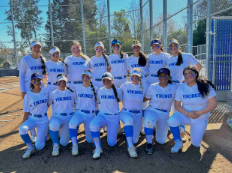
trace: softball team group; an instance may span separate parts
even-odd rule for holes
[[[78,153],[77,129],[79,125],[84,124],[86,141],[90,143],[94,142],[95,148],[93,152],[93,158],[96,159],[100,157],[102,152],[100,136],[100,129],[107,126],[107,141],[110,146],[114,146],[117,142],[117,135],[120,130],[120,120],[124,125],[124,131],[126,138],[128,152],[130,157],[134,158],[138,157],[135,146],[138,141],[141,130],[145,132],[147,143],[146,150],[147,154],[153,154],[153,145],[152,143],[154,131],[156,128],[156,142],[163,145],[166,141],[169,127],[174,137],[175,144],[171,151],[173,153],[178,153],[183,147],[183,143],[185,131],[185,125],[191,125],[191,142],[193,146],[200,147],[207,126],[210,113],[216,106],[216,95],[214,85],[203,76],[199,76],[199,72],[202,67],[192,54],[182,53],[178,41],[173,38],[169,43],[169,47],[172,55],[164,52],[162,44],[160,40],[156,39],[151,42],[153,52],[147,56],[141,50],[142,44],[138,41],[133,41],[132,46],[134,54],[130,57],[121,50],[121,45],[120,41],[116,39],[112,41],[112,48],[114,53],[108,56],[104,52],[104,46],[102,42],[96,43],[95,47],[96,55],[90,58],[82,53],[82,48],[79,42],[73,41],[70,48],[73,55],[66,57],[64,61],[59,57],[61,53],[58,47],[53,47],[49,52],[52,59],[48,61],[40,54],[42,50],[41,44],[37,40],[31,43],[32,54],[22,58],[18,68],[20,73],[19,78],[20,85],[23,101],[23,107],[24,115],[23,122],[19,129],[19,134],[27,146],[27,150],[22,157],[27,159],[35,152],[35,148],[39,150],[43,149],[48,135],[50,135],[53,143],[53,147],[52,156],[59,156],[59,145],[67,146],[71,138],[72,146],[72,155],[77,157]],[[52,114],[49,121],[47,113],[49,106],[51,106]],[[44,75],[47,75],[47,85],[45,89],[43,81]],[[120,112],[119,103],[122,102],[123,106]],[[127,75],[129,71],[130,77],[129,81],[127,81]],[[171,108],[174,115],[169,116]],[[27,134],[30,130],[31,135]]]

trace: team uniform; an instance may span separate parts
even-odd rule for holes
[[[26,112],[30,112],[30,115],[29,115],[27,120],[21,125],[19,129],[19,133],[21,137],[28,147],[28,150],[33,150],[33,147],[32,142],[28,134],[28,131],[37,127],[37,139],[35,143],[36,150],[40,150],[44,148],[48,131],[48,127],[49,123],[47,113],[48,107],[47,102],[48,104],[48,95],[43,87],[39,93],[33,93],[32,91],[28,91],[24,98],[23,103],[23,111]]]
[[[67,75],[68,81],[68,86],[73,90],[75,90],[75,87],[78,85],[83,84],[82,80],[81,75],[84,70],[89,70],[90,68],[90,61],[89,57],[85,56],[87,59],[88,60],[83,59],[80,55],[80,57],[76,57],[73,55],[66,57],[64,61],[68,66],[68,71]]]
[[[92,72],[92,81],[94,86],[99,87],[97,88],[103,87],[102,79],[102,75],[106,72],[107,72],[107,64],[103,56],[103,55],[100,57],[93,56],[90,60],[90,68]]]
[[[148,57],[148,69],[149,73],[148,78],[148,84],[150,85],[154,83],[159,82],[158,76],[157,75],[157,71],[162,68],[165,68],[167,65],[167,61],[170,56],[170,54],[163,52],[158,55],[156,55],[153,53],[149,54]]]
[[[150,85],[146,93],[145,98],[150,99],[149,105],[147,109],[145,111],[145,116],[144,127],[146,138],[148,144],[152,144],[152,140],[154,131],[154,127],[156,127],[156,140],[159,144],[163,144],[166,142],[167,138],[168,129],[168,125],[167,121],[169,117],[169,113],[171,108],[172,103],[175,97],[176,88],[178,88],[173,84],[169,84],[164,88],[159,85],[159,83],[155,83]]]
[[[121,85],[127,81],[126,74],[127,76],[127,62],[128,56],[126,53],[122,59],[121,60],[120,54],[116,55],[117,54],[112,54],[108,56],[108,60],[110,64],[111,68],[111,73],[113,76],[113,78],[115,86],[119,88]]]
[[[192,145],[196,147],[200,147],[202,139],[207,127],[208,121],[209,115],[210,117],[210,112],[207,113],[195,119],[190,118],[179,112],[177,112],[171,116],[168,121],[168,125],[169,125],[174,137],[174,140],[180,140],[179,133],[179,128],[175,128],[181,125],[191,125],[190,129],[191,133],[191,141]],[[175,99],[177,101],[181,101],[182,105],[182,106],[185,110],[189,112],[194,111],[199,111],[205,108],[209,103],[208,99],[212,98],[212,97],[216,96],[216,93],[214,89],[210,86],[210,90],[208,95],[204,98],[201,97],[201,95],[198,90],[198,86],[196,83],[195,85],[191,87],[186,84],[188,83],[186,83],[179,86],[176,92]]]

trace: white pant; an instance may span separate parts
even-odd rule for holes
[[[40,118],[33,117],[29,115],[28,119],[21,125],[19,129],[19,133],[20,135],[24,135],[28,133],[28,131],[37,127],[37,139],[35,143],[35,145],[36,149],[40,150],[44,148],[46,140],[46,138],[48,131],[48,127],[49,123],[48,118],[47,116]]]
[[[113,79],[113,84],[114,82],[115,87],[120,88],[121,85],[127,81],[127,78],[123,78],[125,77],[123,76],[122,75],[123,79]]]
[[[66,146],[69,142],[70,138],[69,133],[69,122],[71,118],[71,115],[67,116],[60,116],[52,115],[51,119],[50,120],[50,130],[55,131],[59,131],[60,129],[60,143],[62,146]]]
[[[189,125],[191,126],[190,129],[191,142],[193,146],[198,147],[202,146],[201,145],[202,139],[207,127],[208,121],[208,117],[206,117],[203,119],[192,119],[179,112],[177,112],[171,116],[168,121],[168,125],[171,127],[177,127],[183,125]]]
[[[163,144],[165,143],[167,139],[168,129],[168,125],[167,121],[169,117],[169,112],[163,112],[150,107],[146,109],[144,115],[145,118],[144,123],[144,127],[147,128],[154,129],[152,128],[156,127],[156,140],[159,144]]]
[[[120,119],[124,125],[125,126],[133,126],[133,144],[137,143],[139,138],[140,132],[142,125],[142,110],[141,113],[136,114],[128,112],[122,109],[123,110],[119,113]]]

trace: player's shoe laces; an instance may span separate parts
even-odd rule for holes
[[[183,147],[183,141],[179,140],[176,140],[175,143],[174,147],[171,149],[171,153],[178,153]]]
[[[146,146],[146,151],[148,155],[154,154],[153,153],[153,145],[148,143]]]
[[[59,145],[57,144],[56,143],[53,147],[52,156],[58,156],[59,154]]]
[[[76,144],[77,145],[73,145],[72,148],[72,154],[73,156],[77,156],[79,154],[78,149],[78,145]]]
[[[138,156],[135,148],[132,144],[128,149],[128,152],[131,158],[137,158]]]
[[[26,159],[30,157],[35,151],[34,147],[32,148],[27,148],[27,150],[22,157],[24,159]]]
[[[31,134],[31,140],[33,144],[36,142],[37,137],[34,133],[32,136]]]
[[[94,155],[93,153],[93,159],[97,159],[100,158],[101,152],[102,154],[102,149],[101,148],[97,148],[93,151]]]

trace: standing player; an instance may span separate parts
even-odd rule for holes
[[[145,118],[144,125],[147,144],[146,148],[147,154],[152,154],[153,152],[153,147],[152,140],[154,131],[154,127],[156,127],[156,139],[157,143],[161,144],[165,143],[167,139],[168,129],[168,125],[167,121],[169,117],[169,113],[171,108],[172,102],[173,102],[177,86],[171,83],[171,81],[170,70],[166,68],[162,68],[158,70],[157,75],[159,79],[160,82],[151,84],[148,89],[145,96],[144,101],[150,100],[148,108],[145,111]]]
[[[48,93],[57,89],[57,75],[62,74],[66,75],[67,73],[67,69],[68,67],[60,57],[60,53],[61,53],[58,47],[54,46],[49,52],[51,57],[52,57],[52,60],[48,61],[45,63],[46,67],[47,75],[48,73],[47,81],[47,85],[46,89]]]
[[[192,54],[188,53],[182,53],[178,40],[174,39],[173,39],[168,43],[172,55],[167,61],[167,68],[169,68],[171,72],[172,80],[173,84],[175,84],[178,86],[181,84],[185,81],[184,78],[183,71],[185,67],[190,65],[195,66],[199,73],[202,67],[201,65]],[[183,126],[180,127],[181,131],[181,137],[183,140],[184,141],[186,140],[185,135],[185,127]],[[175,111],[174,102],[172,106],[173,113],[177,112]]]
[[[30,46],[32,53],[32,54],[26,56],[21,59],[19,65],[18,64],[19,75],[19,79],[20,87],[22,98],[23,98],[30,89],[30,85],[31,75],[35,73],[40,73],[38,74],[44,75],[46,74],[45,65],[45,63],[46,59],[41,55],[42,47],[41,43],[37,41],[33,41]],[[36,140],[36,134],[35,129],[31,129],[31,138],[34,143]],[[44,87],[44,84],[41,86]]]
[[[180,131],[179,126],[184,125],[190,125],[191,137],[191,144],[196,147],[200,147],[201,145],[202,139],[207,127],[208,122],[208,118],[210,115],[210,111],[216,108],[217,103],[216,100],[216,93],[214,89],[214,85],[204,77],[199,75],[199,73],[196,67],[187,66],[183,72],[186,82],[178,87],[175,97],[175,107],[178,112],[174,113],[168,120],[168,124],[172,133],[174,137],[175,143],[174,147],[171,150],[172,153],[176,153],[183,148],[183,143],[181,140],[180,135]]]
[[[103,74],[102,79],[104,86],[99,89],[98,90],[98,94],[97,94],[99,102],[100,102],[100,109],[98,115],[94,118],[90,124],[90,128],[92,137],[93,138],[96,149],[94,151],[93,158],[95,159],[100,158],[100,156],[102,152],[100,140],[100,135],[99,128],[102,127],[106,126],[108,127],[107,132],[107,141],[110,146],[114,146],[117,142],[117,132],[119,125],[119,114],[118,116],[119,108],[119,103],[122,96],[121,90],[115,87],[113,83],[113,76],[108,72],[107,72]]]
[[[114,82],[115,86],[119,88],[121,85],[127,81],[126,74],[127,76],[127,68],[126,61],[128,57],[128,55],[121,51],[121,45],[119,40],[115,39],[112,42],[112,48],[114,52],[114,53],[108,56],[108,59],[111,67],[111,71],[110,71],[113,76],[114,80]]]
[[[78,85],[82,85],[83,83],[81,77],[82,72],[86,69],[90,69],[90,59],[85,55],[81,52],[82,48],[79,42],[75,41],[74,40],[71,44],[71,49],[72,55],[65,58],[64,62],[68,65],[68,72],[67,76],[68,80],[68,86],[73,90],[75,90],[75,87]]]
[[[97,44],[96,42],[94,49],[95,47],[96,55],[92,57],[91,56],[90,62],[92,74],[92,81],[94,86],[99,87],[97,88],[103,87],[102,80],[101,78],[104,73],[108,71],[109,73],[110,69],[110,62],[109,64],[108,59],[104,52],[104,46],[102,42],[98,42]]]
[[[160,40],[158,39],[154,39],[156,40],[152,40],[150,46],[152,47],[153,53],[149,54],[148,57],[148,71],[149,69],[148,84],[150,85],[154,83],[159,82],[159,80],[157,74],[158,70],[161,68],[165,68],[167,65],[167,60],[170,56],[170,54],[164,52],[163,50],[163,46]]]
[[[130,157],[134,158],[138,157],[136,150],[133,144],[137,143],[139,138],[140,131],[142,126],[142,117],[143,99],[147,88],[144,88],[141,81],[142,72],[139,68],[135,68],[130,72],[131,78],[131,82],[127,82],[122,84],[120,88],[121,88],[122,94],[123,107],[120,113],[120,120],[125,124],[124,129],[126,137],[128,149],[128,154],[129,152]]]
[[[34,147],[30,138],[28,134],[28,131],[37,127],[37,139],[35,143],[36,150],[40,150],[44,148],[46,140],[46,136],[48,132],[48,125],[49,123],[47,114],[48,106],[48,96],[43,87],[42,89],[42,81],[43,77],[39,73],[35,73],[30,76],[32,77],[31,78],[30,83],[32,90],[28,91],[24,98],[23,103],[23,109],[24,113],[23,122],[19,129],[19,133],[22,139],[28,147],[26,152],[25,153],[22,157],[24,159],[29,158],[35,151]]]
[[[69,125],[69,129],[70,137],[72,141],[72,154],[73,156],[77,156],[79,152],[78,153],[77,133],[77,128],[80,124],[84,123],[86,141],[90,143],[92,142],[92,138],[89,125],[90,125],[90,122],[94,119],[95,115],[94,113],[97,100],[97,94],[96,96],[97,88],[98,87],[94,87],[91,81],[92,76],[90,71],[85,69],[82,73],[82,77],[83,85],[78,85],[76,88],[75,92],[76,104],[76,108],[77,110],[70,121]]]
[[[57,81],[58,89],[55,90],[49,93],[49,105],[52,105],[52,115],[50,121],[50,133],[53,143],[53,147],[52,156],[58,156],[59,154],[59,129],[60,131],[60,143],[62,146],[66,146],[69,142],[70,138],[69,133],[69,122],[71,118],[74,111],[74,94],[72,90],[68,87],[66,87],[67,82],[68,82],[66,77],[62,74],[61,74],[57,76]]]

